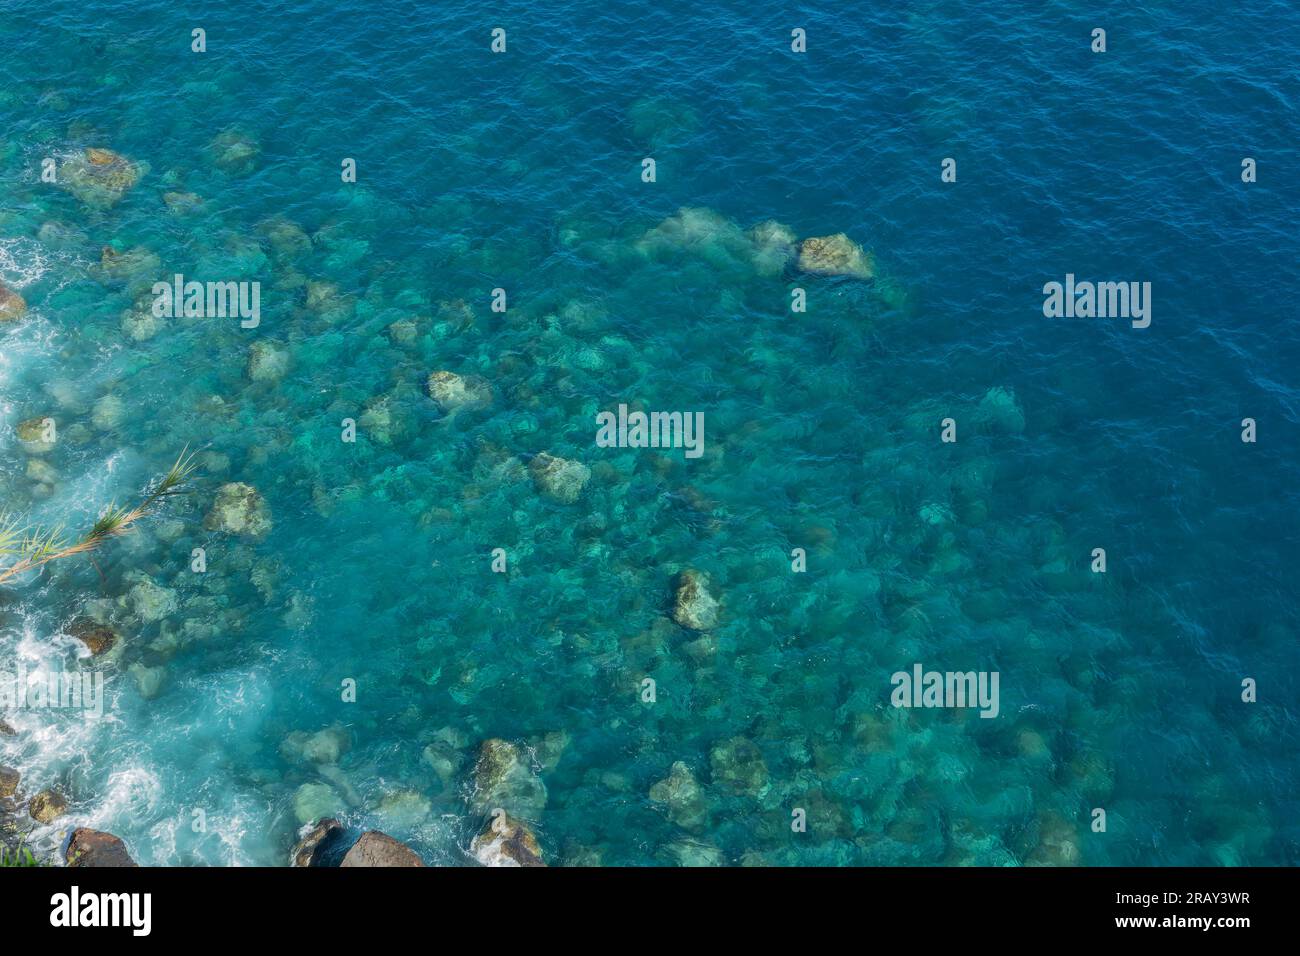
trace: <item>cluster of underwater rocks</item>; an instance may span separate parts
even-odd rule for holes
[[[218,576],[206,576],[199,586],[166,581],[159,569],[126,572],[116,598],[90,601],[64,630],[105,666],[124,666],[146,700],[162,692],[168,659],[187,643],[242,628],[242,614]],[[462,731],[445,727],[423,753],[446,787],[466,789],[469,808],[484,821],[467,845],[468,856],[486,865],[536,865],[554,857],[534,831],[546,803],[545,775],[563,750],[564,733],[526,741],[485,740],[475,748]],[[426,818],[433,808],[428,797],[413,789],[391,793],[367,807],[338,764],[349,738],[342,728],[291,734],[281,751],[310,777],[293,792],[293,815],[302,829],[291,859],[301,865],[412,865],[413,851],[377,830],[357,835],[341,822],[362,809],[403,821]],[[738,264],[758,275],[779,276],[790,271],[872,281],[883,298],[900,291],[883,280],[872,256],[843,234],[799,240],[789,227],[770,221],[746,230],[711,210],[686,208],[635,240],[634,253],[650,257],[685,250],[726,267]],[[723,852],[706,838],[714,813],[710,792],[747,795],[766,808],[777,806],[778,789],[755,742],[741,735],[720,742],[708,753],[707,774],[683,761],[671,762],[645,794],[682,833],[667,851],[685,866],[723,863]],[[418,393],[448,416],[475,413],[497,404],[500,385],[466,370],[436,369],[364,404],[358,428],[379,445],[401,445],[414,429],[402,406]],[[80,444],[90,429],[110,433],[126,421],[126,405],[110,390],[84,411],[70,404],[20,422],[16,433],[38,496],[51,495],[59,477],[49,462],[60,442]],[[122,338],[141,344],[162,334],[166,324],[153,316],[144,290],[163,275],[161,256],[149,249],[104,247],[91,273],[104,283],[141,291],[135,305],[122,314]],[[584,462],[543,451],[518,457],[504,450],[491,461],[493,479],[530,482],[540,495],[561,505],[577,503],[605,473]],[[714,654],[724,599],[707,574],[687,567],[667,583],[666,618],[694,634],[684,650],[694,659]],[[202,527],[252,545],[266,538],[273,526],[272,505],[255,485],[238,480],[223,482],[201,512]],[[89,206],[110,207],[138,183],[148,167],[106,150],[87,150],[59,181]],[[352,313],[357,301],[334,283],[291,272],[285,287],[299,290],[302,313],[323,329]],[[461,300],[439,302],[435,321],[423,316],[395,320],[385,330],[390,343],[402,349],[429,335],[431,321],[450,330],[474,325],[474,309]],[[292,371],[296,358],[289,344],[256,338],[247,349],[244,377],[254,385],[275,385]],[[1073,824],[1048,810],[1028,862],[1076,863],[1079,855]],[[279,266],[331,239],[281,219],[260,228]],[[1024,430],[1024,417],[1010,389],[993,388],[981,399],[973,417],[984,427],[1013,433]],[[265,600],[279,594],[277,562],[239,545],[224,560],[228,570],[245,573]],[[31,819],[48,825],[68,817],[68,798],[52,787],[22,800],[17,771],[10,771],[11,791],[0,799],[19,802]],[[212,149],[220,168],[235,172],[256,161],[257,145],[232,134]],[[801,802],[836,833],[850,829],[844,808],[815,789]],[[164,518],[150,534],[166,545],[186,540],[191,526],[179,518]],[[204,207],[201,196],[171,190],[163,197],[170,214],[187,216]],[[0,322],[22,319],[27,305],[14,290],[0,288]],[[204,473],[234,477],[231,460],[219,451],[204,451],[198,460]],[[285,623],[310,619],[309,599],[293,593],[286,602]],[[953,520],[941,507],[927,505],[919,516],[927,526],[942,527]],[[599,850],[564,848],[562,862],[599,863]],[[1108,790],[1112,770],[1101,765],[1083,769],[1096,790]],[[207,410],[217,421],[234,415],[233,404],[214,395]],[[148,627],[157,635],[140,654],[128,636]],[[60,223],[46,223],[42,239],[76,234]],[[580,325],[585,319],[580,303],[561,317]],[[328,493],[316,497],[321,514],[329,512]],[[562,228],[561,243],[586,241]],[[861,734],[874,739],[886,731],[868,726]],[[1033,739],[1021,741],[1027,750],[1047,749]],[[59,418],[57,433],[44,427]],[[764,862],[753,853],[744,862]]]

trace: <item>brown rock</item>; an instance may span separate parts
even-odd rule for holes
[[[125,845],[121,839],[111,834],[86,828],[79,828],[74,831],[65,854],[65,859],[68,866],[82,868],[137,867],[138,865],[130,856]]]
[[[67,811],[67,800],[55,790],[46,789],[33,796],[29,805],[29,812],[32,818],[40,823],[47,824],[52,822],[62,816]]]
[[[0,282],[0,322],[17,320],[26,313],[26,302],[20,295]]]
[[[346,854],[340,866],[345,867],[423,867],[424,865],[416,853],[404,844],[379,831],[366,831]]]
[[[12,797],[17,790],[20,779],[20,775],[18,771],[6,766],[0,766],[0,798]]]
[[[68,626],[67,633],[85,644],[93,656],[99,656],[110,650],[117,642],[118,636],[114,630],[108,626],[100,625],[87,618],[77,618]]]

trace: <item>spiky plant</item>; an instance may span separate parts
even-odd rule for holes
[[[35,857],[29,848],[25,846],[22,840],[12,850],[0,844],[0,868],[37,867],[42,865]]]
[[[62,526],[46,529],[25,526],[16,516],[0,513],[0,560],[11,557],[14,561],[0,571],[0,584],[55,560],[80,554],[88,554],[100,548],[108,539],[129,533],[135,523],[153,513],[161,503],[183,491],[196,467],[191,453],[186,448],[164,476],[152,484],[141,501],[134,507],[118,507],[115,502],[105,509],[89,530],[79,538],[68,539]]]

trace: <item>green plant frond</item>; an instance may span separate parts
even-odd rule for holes
[[[158,481],[146,497],[146,504],[180,493],[197,468],[197,464],[194,460],[194,454],[189,452],[187,446],[172,466]]]
[[[88,541],[96,541],[122,533],[129,524],[128,520],[131,510],[125,507],[117,508],[115,501],[100,515],[83,540]]]
[[[114,501],[103,511],[83,537],[71,542],[64,538],[62,525],[48,530],[35,527],[27,527],[6,512],[0,512],[0,555],[17,555],[19,559],[0,570],[0,584],[51,561],[94,551],[109,538],[128,533],[137,521],[150,515],[157,503],[181,492],[197,468],[194,459],[187,446],[167,472],[155,483],[136,507],[118,507]]]
[[[63,525],[47,529],[33,528],[26,532],[20,551],[28,561],[38,561],[65,549],[68,545],[63,538]]]
[[[20,553],[26,530],[17,518],[7,512],[0,514],[0,555]]]

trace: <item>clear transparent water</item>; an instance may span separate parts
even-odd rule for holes
[[[406,839],[430,862],[459,863],[480,819],[465,802],[475,753],[484,738],[567,740],[534,823],[549,862],[677,863],[689,838],[731,863],[1296,863],[1296,362],[1296,22],[1281,2],[1241,10],[1171,3],[1106,16],[1061,2],[1030,11],[992,3],[831,6],[795,20],[740,5],[659,4],[619,14],[597,3],[421,6],[388,1],[361,6],[241,4],[191,21],[171,6],[7,3],[0,7],[0,278],[28,299],[29,316],[0,332],[0,493],[7,508],[80,528],[110,499],[127,500],[187,444],[202,455],[195,492],[139,534],[0,596],[0,661],[104,670],[112,709],[101,722],[53,711],[10,713],[0,761],[23,769],[25,793],[56,785],[71,797],[69,816],[32,834],[47,847],[73,822],[115,831],[146,864],[283,864],[294,839],[299,788],[324,782],[346,821]],[[138,343],[121,330],[135,292],[97,270],[106,245],[154,252],[159,274],[262,282],[262,324],[177,319]],[[739,252],[734,232],[769,218],[806,237],[844,231],[874,251],[886,284],[765,273]],[[706,456],[595,447],[594,413],[621,402],[706,413]],[[890,709],[890,674],[913,665],[1001,673],[1001,715]],[[1041,284],[1065,276],[1153,282],[1153,325],[1043,318]],[[111,210],[39,182],[40,161],[95,145],[149,164],[148,174]],[[724,603],[712,654],[668,618],[673,576],[685,566],[709,572]],[[255,484],[274,515],[266,540],[249,542],[202,528],[216,488],[229,480]],[[585,462],[594,474],[579,502],[559,505],[499,465],[544,451]],[[708,800],[709,825],[688,831],[648,796],[676,760],[690,765]],[[445,417],[421,391],[433,369],[483,376],[495,389],[491,409]],[[738,735],[758,745],[770,780],[760,793],[731,793],[714,779],[711,752]],[[112,618],[124,642],[109,662],[84,661],[59,629],[89,607]],[[34,481],[12,426],[47,413],[60,423],[53,484]],[[285,755],[285,738],[340,725],[349,745],[330,770]],[[397,421],[390,441],[339,441],[340,422],[386,394]],[[718,214],[688,248],[647,246],[642,237],[684,206]],[[248,349],[260,340],[288,350],[292,369],[277,384],[248,381]],[[127,599],[142,574],[175,593],[175,611],[146,622]],[[1024,430],[980,425],[980,401],[994,388],[1013,390]],[[247,169],[222,166],[218,136],[234,133],[257,147]],[[444,780],[422,754],[449,740],[455,772]],[[335,284],[335,308],[309,308],[305,282]],[[178,190],[203,197],[199,210],[176,215],[162,197]],[[132,665],[164,669],[157,696],[143,695]],[[508,28],[508,56],[488,53],[490,28]],[[394,342],[390,325],[416,317],[416,341]],[[1109,29],[1110,53],[1087,51],[1094,25]],[[809,30],[809,54],[789,53],[791,27]],[[809,833],[790,833],[790,808],[809,808]],[[958,157],[959,183],[939,183],[942,157]],[[1259,158],[1259,182],[1239,182],[1244,155]],[[944,416],[960,422],[955,446],[937,441]],[[188,52],[192,27],[208,30],[208,54]],[[789,313],[793,286],[809,290],[808,313]],[[1108,549],[1108,574],[1088,572],[1093,547]],[[359,183],[340,183],[341,158],[358,159]],[[117,421],[94,415],[106,395],[121,400]],[[1109,811],[1105,836],[1087,828],[1093,806]],[[1244,416],[1258,419],[1259,443],[1239,442]],[[1242,678],[1259,680],[1259,703],[1240,702]],[[793,547],[808,549],[808,573],[789,572]],[[658,159],[658,183],[638,178],[645,155]],[[188,571],[197,546],[208,549],[208,574]],[[639,702],[643,677],[657,680],[658,703]],[[509,553],[510,574],[490,573],[496,547]],[[510,294],[505,315],[488,310],[494,287]]]

